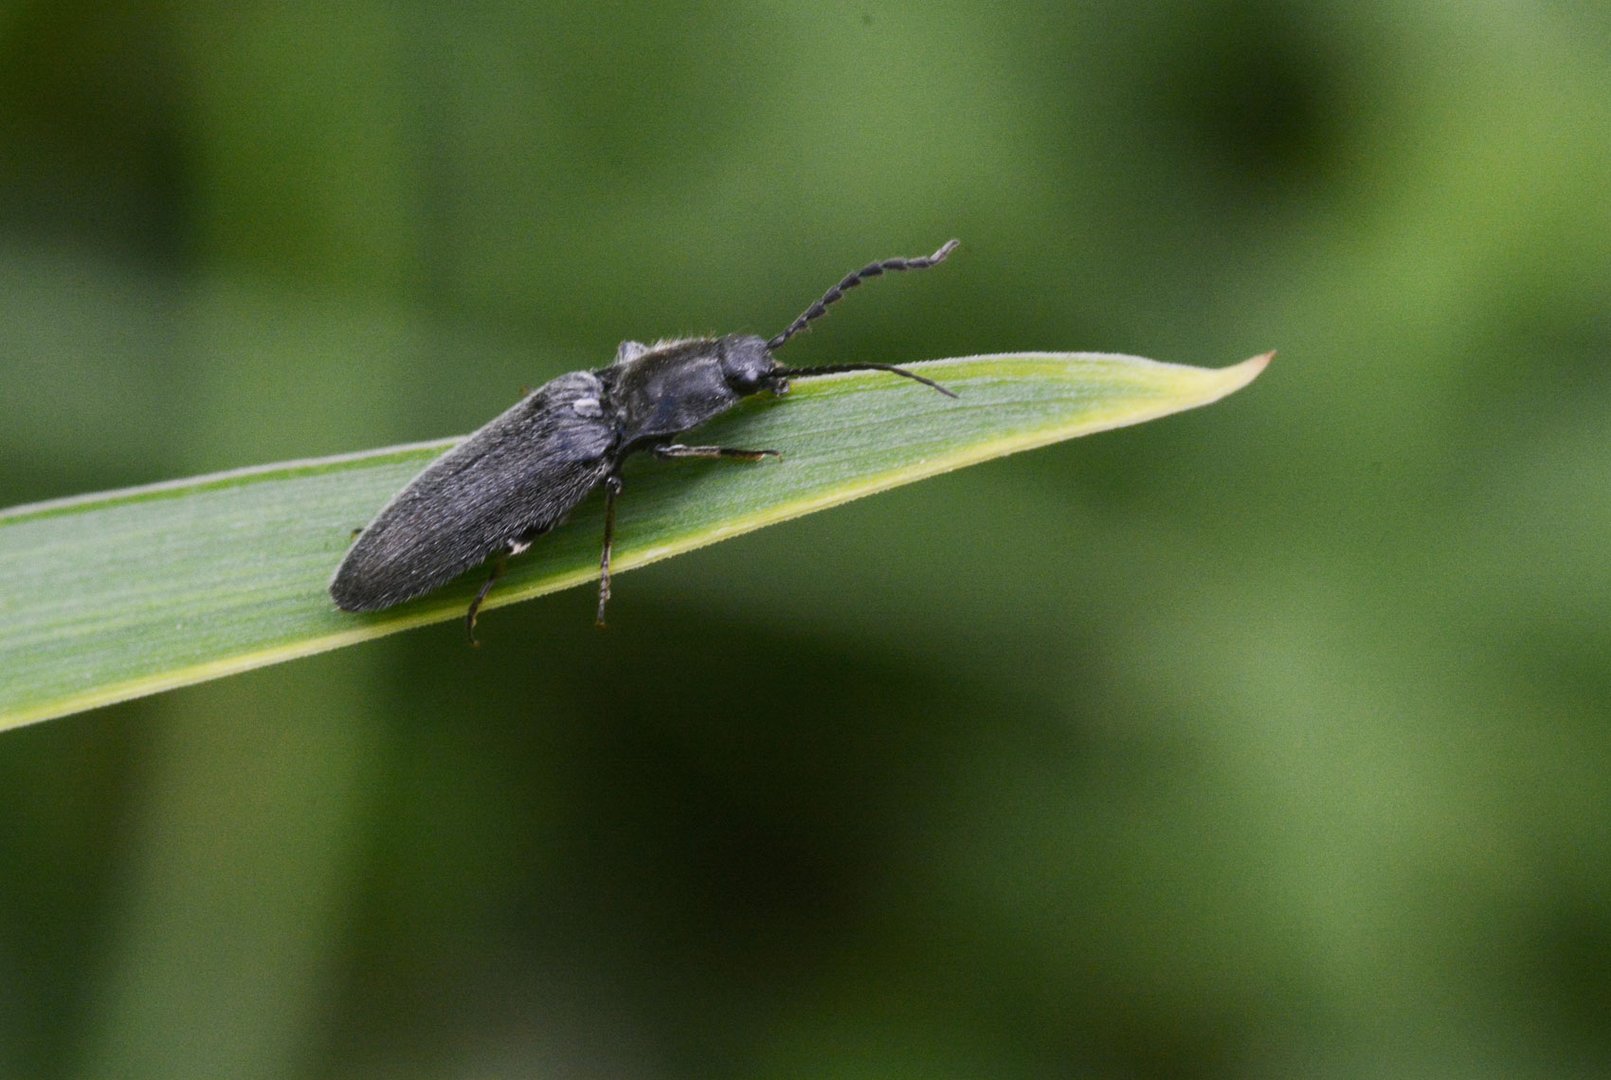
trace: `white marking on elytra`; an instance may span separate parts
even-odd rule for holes
[[[600,401],[595,398],[583,398],[575,400],[572,404],[572,408],[578,415],[589,418],[596,418],[602,416],[602,407]]]

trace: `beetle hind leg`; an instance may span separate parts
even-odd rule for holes
[[[605,627],[605,612],[611,593],[611,568],[616,502],[623,488],[623,481],[619,474],[612,473],[605,479],[605,526],[600,565],[600,577],[599,596],[595,624],[601,629]]]
[[[505,549],[496,556],[491,573],[473,599],[466,613],[466,630],[470,646],[480,647],[475,632],[479,609],[490,592],[494,584],[506,571],[508,557],[520,554],[530,547],[530,540],[515,540],[508,543]]]
[[[472,647],[480,647],[475,632],[479,609],[491,590],[495,582],[503,573],[506,567],[506,555],[500,554],[494,562],[492,571],[471,602],[467,611],[465,623],[468,642]]]

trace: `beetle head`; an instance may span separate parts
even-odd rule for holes
[[[754,335],[731,335],[721,340],[721,372],[726,383],[738,395],[747,396],[772,387],[777,366],[770,353],[766,341]]]

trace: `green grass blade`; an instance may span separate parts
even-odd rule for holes
[[[461,616],[484,575],[477,572],[429,597],[377,615],[355,616],[335,610],[324,590],[351,537],[387,499],[454,439],[332,458],[288,463],[14,508],[0,513],[0,730]],[[619,512],[615,569],[620,572],[777,522],[990,458],[1207,404],[1247,384],[1265,367],[1268,355],[1216,371],[1111,354],[1021,354],[939,360],[919,366],[959,393],[957,401],[887,375],[857,374],[802,381],[783,399],[755,398],[699,431],[698,442],[780,448],[785,458],[754,464],[633,460]],[[595,579],[602,503],[596,496],[511,565],[486,607],[498,606]]]

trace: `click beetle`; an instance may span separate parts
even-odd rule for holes
[[[605,515],[597,621],[602,626],[608,601],[616,503],[623,489],[622,465],[630,455],[646,450],[661,458],[730,458],[756,462],[778,451],[680,444],[676,438],[758,392],[786,393],[791,380],[849,371],[878,370],[912,379],[954,398],[954,392],[897,365],[864,363],[790,369],[772,355],[850,289],[886,272],[925,269],[944,261],[958,244],[954,239],[927,257],[878,261],[845,276],[780,333],[769,339],[748,335],[621,343],[612,365],[560,375],[534,391],[433,462],[395,496],[358,535],[328,587],[337,606],[352,613],[382,610],[422,596],[491,558],[494,568],[466,611],[466,627],[472,644],[478,610],[504,568],[505,558],[520,553],[558,524],[599,484],[605,487]]]

